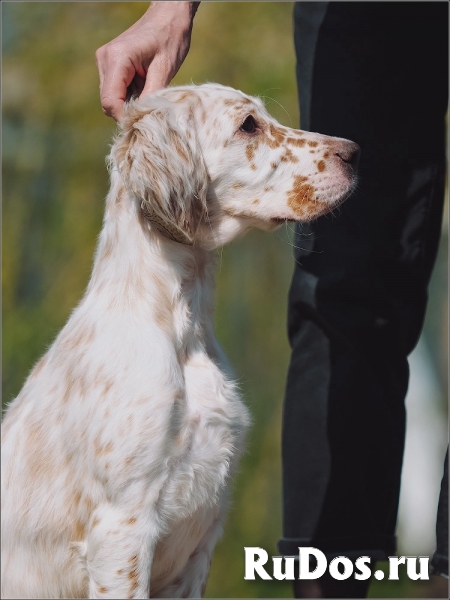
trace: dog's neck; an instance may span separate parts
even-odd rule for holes
[[[214,282],[214,253],[197,246],[190,246],[171,240],[143,215],[138,202],[124,187],[120,179],[113,174],[111,188],[106,201],[105,217],[97,248],[91,279],[86,294],[86,301],[94,297],[97,307],[101,296],[106,310],[123,312],[132,309],[133,313],[142,315],[142,318],[157,319],[173,329],[174,343],[184,345],[186,336],[201,338],[212,322],[212,290]]]
[[[171,227],[166,224],[156,213],[146,212],[143,209],[143,215],[153,226],[158,232],[172,241],[186,245],[191,246],[194,244],[187,235],[177,227]]]

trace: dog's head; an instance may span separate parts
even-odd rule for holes
[[[211,248],[227,242],[250,227],[272,229],[284,221],[307,221],[331,211],[350,195],[355,187],[359,148],[351,141],[283,127],[269,115],[261,101],[234,89],[215,84],[168,88],[129,104],[121,126],[122,131],[112,148],[112,161],[120,172],[126,186],[139,200],[143,214],[172,240],[188,244],[196,243]]]

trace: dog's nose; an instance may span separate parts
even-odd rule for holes
[[[359,161],[360,155],[360,148],[357,143],[351,142],[346,142],[341,144],[339,148],[335,151],[335,155],[339,157],[343,162],[348,164],[355,170],[357,169]]]

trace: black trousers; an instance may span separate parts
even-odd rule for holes
[[[444,2],[299,2],[294,12],[301,128],[356,141],[361,147],[359,190],[344,204],[337,217],[323,216],[307,227],[298,226],[296,264],[289,296],[288,330],[292,351],[286,390],[283,426],[283,472],[284,524],[279,549],[283,555],[297,555],[299,546],[314,546],[329,554],[368,555],[381,560],[396,552],[395,533],[405,432],[405,400],[409,374],[407,356],[415,347],[422,328],[427,300],[427,289],[438,246],[441,225],[446,165],[445,148],[445,119],[448,90],[448,4]],[[439,556],[447,556],[447,549],[438,549]]]

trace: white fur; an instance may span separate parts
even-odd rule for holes
[[[132,598],[167,597],[201,597],[206,584],[212,553],[222,528],[230,478],[241,452],[249,417],[213,331],[213,290],[214,250],[254,225],[271,230],[283,219],[308,219],[333,209],[351,190],[355,176],[342,157],[352,143],[282,127],[268,115],[260,101],[230,88],[211,84],[167,89],[130,105],[121,132],[111,151],[111,185],[91,278],[83,299],[46,354],[33,369],[18,397],[9,405],[2,430],[2,598]],[[251,134],[239,129],[247,115],[254,115],[259,129]],[[326,169],[318,169],[319,160],[325,160]]]

